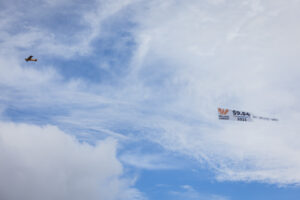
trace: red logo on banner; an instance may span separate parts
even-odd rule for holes
[[[219,114],[224,115],[226,115],[227,114],[229,110],[228,109],[224,109],[218,108],[218,110]]]

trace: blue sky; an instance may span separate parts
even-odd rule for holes
[[[111,200],[117,199],[212,200],[258,199],[300,199],[300,165],[299,108],[300,93],[298,89],[300,76],[299,63],[299,0],[231,0],[205,0],[197,1],[155,0],[151,1],[135,0],[93,0],[89,1],[51,0],[4,1],[0,2],[0,175],[0,199],[34,199]],[[244,110],[262,116],[278,118],[279,122],[257,121],[246,123],[217,121],[217,107]],[[30,54],[39,60],[35,63],[23,61]]]

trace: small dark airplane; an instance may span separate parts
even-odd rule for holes
[[[25,60],[26,62],[31,61],[35,61],[36,63],[37,59],[35,59],[31,58],[34,56],[30,55],[27,59],[26,57]]]

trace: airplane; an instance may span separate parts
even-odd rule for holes
[[[27,58],[25,58],[25,60],[26,62],[31,61],[35,61],[36,63],[37,59],[32,59],[33,56],[31,55]]]

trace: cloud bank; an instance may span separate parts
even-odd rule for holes
[[[8,123],[0,122],[0,174],[1,178],[0,183],[0,198],[12,200],[22,199],[27,200],[49,199],[68,200],[78,200],[87,199],[91,200],[137,199],[143,199],[141,193],[132,187],[133,181],[120,177],[124,174],[122,164],[116,159],[116,141],[111,139],[100,141],[94,146],[85,143],[81,143],[71,136],[66,134],[54,126],[49,126],[41,127],[32,125]]]

